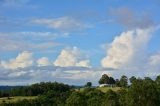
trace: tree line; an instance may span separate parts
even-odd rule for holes
[[[92,83],[88,82],[86,83],[83,91],[79,90],[73,86],[70,86],[65,84],[54,82],[45,82],[34,84],[30,86],[22,88],[18,88],[11,90],[7,91],[10,96],[14,96],[14,95],[18,96],[22,95],[29,96],[38,96],[38,98],[33,100],[26,100],[18,101],[14,103],[4,103],[0,105],[5,106],[160,106],[160,76],[159,76],[154,80],[148,77],[143,78],[137,78],[133,76],[133,77],[129,78],[128,77],[123,75],[120,79],[115,79],[112,77],[107,76],[109,75],[103,74],[99,81],[100,84],[108,84],[113,85],[120,87],[119,91],[114,91],[111,89],[106,92],[102,92],[102,91],[92,87]],[[128,84],[128,81],[130,81],[130,84]]]

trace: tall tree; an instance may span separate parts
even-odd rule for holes
[[[133,83],[136,79],[135,75],[134,77],[133,75],[130,79],[129,77],[130,83]]]
[[[158,85],[160,85],[160,76],[159,74],[156,78],[156,80],[155,80]]]
[[[120,83],[119,79],[116,79],[115,83],[117,87],[120,87]]]
[[[107,74],[103,74],[99,81],[99,84],[109,84],[109,76]]]
[[[123,75],[120,80],[120,86],[123,87],[127,87],[128,85],[128,80],[127,76]]]
[[[115,84],[115,81],[113,77],[109,77],[109,84]]]

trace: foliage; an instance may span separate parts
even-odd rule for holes
[[[103,103],[102,102],[102,106],[119,106],[118,96],[117,93],[111,90],[110,90],[108,91],[107,91],[105,95],[105,99]]]
[[[110,85],[115,84],[115,81],[113,77],[109,77],[107,74],[103,74],[99,81],[99,84],[112,84]]]
[[[119,79],[116,79],[115,84],[117,87],[120,87],[120,83]]]
[[[128,85],[128,80],[127,76],[123,75],[120,79],[120,86],[123,87],[127,87]]]
[[[121,90],[120,88],[117,92],[117,93],[119,100],[119,105],[122,106],[127,106],[126,103],[126,98],[127,90],[123,88]]]
[[[102,75],[102,76],[99,81],[99,84],[108,84],[109,82],[109,76],[106,74]]]
[[[148,79],[141,80],[143,79],[138,79],[134,81],[130,88],[128,90],[126,98],[127,98],[127,105],[130,106],[159,106],[159,97],[157,87],[155,82],[147,78]]]
[[[86,104],[86,98],[84,94],[79,92],[73,92],[69,97],[66,102],[66,106],[86,106],[87,102]]]
[[[130,83],[133,83],[136,79],[135,75],[134,77],[133,75],[130,79],[129,77]]]
[[[92,83],[91,82],[87,82],[85,85],[85,87],[89,87],[89,89],[92,85]]]

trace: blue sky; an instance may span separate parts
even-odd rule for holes
[[[129,0],[125,1],[119,0],[48,0],[1,0],[0,3],[0,70],[1,74],[0,77],[0,84],[3,85],[7,84],[11,85],[18,84],[28,84],[41,81],[58,81],[66,83],[82,85],[87,81],[91,81],[96,85],[101,75],[105,73],[116,78],[120,78],[120,75],[126,74],[128,77],[133,75],[143,77],[147,76],[154,77],[159,74],[160,68],[160,32],[159,28],[160,18],[160,2],[157,0]]]

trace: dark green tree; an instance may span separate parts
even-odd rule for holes
[[[77,92],[73,92],[69,97],[66,102],[66,106],[87,106],[86,99],[85,95],[83,93]]]
[[[129,77],[130,83],[133,83],[136,79],[135,75],[134,77],[133,75],[130,79]]]
[[[92,83],[91,82],[87,82],[85,85],[85,87],[86,87],[90,88],[92,85]]]
[[[126,102],[126,98],[127,90],[125,89],[121,89],[117,91],[118,99],[119,97],[119,102],[120,106],[127,106]]]
[[[109,84],[109,76],[107,74],[103,74],[99,81],[99,84]]]
[[[123,75],[120,80],[120,86],[123,87],[127,87],[128,85],[128,80],[127,76]]]
[[[159,98],[158,91],[156,85],[156,83],[154,81],[146,79],[142,80],[143,79],[138,79],[133,82],[128,90],[128,92],[126,97],[127,103],[126,101],[127,105],[128,106],[159,106]]]
[[[99,90],[95,89],[94,89],[90,91],[86,93],[85,93],[87,100],[87,106],[101,106],[104,99],[104,93]]]
[[[115,84],[115,81],[113,77],[109,77],[109,84],[113,84],[111,85]]]
[[[120,83],[119,79],[116,79],[115,84],[117,87],[120,87]]]
[[[160,76],[159,74],[156,78],[156,80],[155,80],[158,85],[160,85]]]
[[[119,102],[118,95],[116,94],[117,93],[111,90],[108,90],[105,95],[105,98],[103,104],[102,102],[102,106],[119,106]]]

